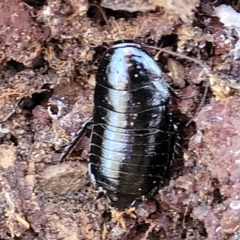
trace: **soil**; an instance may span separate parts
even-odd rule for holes
[[[239,120],[240,116],[239,81],[239,42],[240,24],[226,13],[238,14],[240,7],[238,1],[225,0],[211,1],[205,0],[199,1],[177,0],[173,1],[133,0],[129,1],[111,0],[96,1],[78,0],[1,0],[0,7],[0,168],[0,239],[47,240],[67,239],[76,240],[120,239],[147,240],[163,239],[168,240],[204,240],[240,239],[240,133]],[[159,64],[173,92],[174,106],[173,114],[178,130],[179,139],[170,178],[166,179],[166,183],[149,199],[141,203],[134,212],[123,216],[122,225],[111,215],[106,197],[95,200],[98,191],[91,182],[87,170],[89,137],[83,138],[74,151],[64,162],[58,162],[62,150],[69,142],[83,122],[92,115],[95,76],[99,61],[106,50],[114,41],[130,39],[143,45]]]

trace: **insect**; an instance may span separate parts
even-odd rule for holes
[[[114,44],[105,54],[100,62],[96,77],[96,84],[94,96],[94,109],[92,119],[89,119],[78,132],[77,137],[81,135],[89,122],[92,126],[91,139],[89,154],[89,173],[93,182],[104,190],[111,206],[119,210],[123,210],[134,204],[136,200],[148,195],[160,186],[163,181],[171,163],[174,134],[170,111],[169,112],[170,96],[168,85],[163,78],[161,69],[153,59],[139,44],[129,41],[122,41]],[[65,158],[70,147],[62,154]],[[76,142],[76,139],[71,142]]]

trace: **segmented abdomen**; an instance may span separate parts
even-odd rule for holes
[[[94,99],[95,106],[93,116],[93,124],[90,149],[90,172],[97,184],[105,190],[112,206],[122,209],[129,207],[134,200],[146,195],[159,185],[165,175],[171,160],[172,140],[172,124],[169,112],[169,92],[167,84],[162,78],[162,72],[154,60],[137,43],[125,42],[116,44],[108,50],[100,63],[97,75]]]

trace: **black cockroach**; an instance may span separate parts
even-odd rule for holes
[[[86,127],[88,123],[92,123],[91,141],[89,155],[90,160],[89,167],[89,173],[93,182],[104,190],[111,206],[121,210],[125,209],[133,205],[136,200],[148,195],[162,183],[171,163],[172,155],[174,134],[170,111],[169,112],[170,96],[168,85],[163,78],[161,69],[153,59],[139,44],[129,41],[122,41],[114,44],[105,54],[99,65],[96,77],[96,84],[94,96],[94,108],[93,117],[87,121],[78,132],[72,142],[75,143]],[[66,157],[71,149],[73,144],[70,143],[60,159]]]

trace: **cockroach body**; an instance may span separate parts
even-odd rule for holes
[[[174,134],[171,116],[169,109],[170,99],[170,94],[168,85],[163,78],[161,69],[149,54],[138,44],[131,42],[118,42],[111,47],[106,53],[100,63],[96,77],[96,84],[94,96],[94,109],[92,123],[91,141],[89,155],[90,160],[89,167],[89,172],[93,181],[105,191],[111,206],[120,210],[125,209],[133,204],[135,200],[146,196],[161,185],[171,164],[173,147],[173,142]]]

